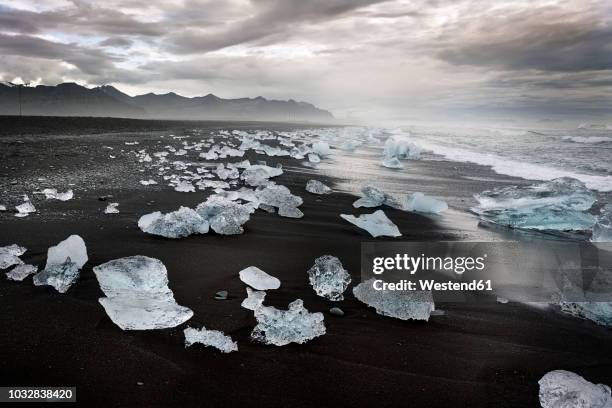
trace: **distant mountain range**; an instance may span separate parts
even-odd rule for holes
[[[7,82],[0,84],[0,115],[19,115],[21,106],[21,114],[31,116],[80,116],[192,120],[243,120],[301,122],[329,122],[335,119],[330,112],[320,109],[309,103],[293,101],[268,100],[260,96],[255,98],[223,99],[211,94],[205,96],[188,98],[174,93],[160,94],[149,93],[132,97],[109,85],[89,88],[73,83],[62,83],[56,86],[21,87]]]

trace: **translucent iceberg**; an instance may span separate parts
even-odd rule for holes
[[[569,301],[561,301],[559,304],[561,311],[579,318],[590,320],[602,326],[612,327],[612,302],[590,301],[583,301],[579,302]]]
[[[238,169],[234,167],[230,167],[226,168],[225,167],[221,162],[217,167],[215,171],[215,172],[219,178],[219,179],[223,180],[230,179],[235,179],[239,177],[239,173]]]
[[[139,228],[144,232],[169,238],[180,238],[195,234],[206,234],[209,230],[209,224],[207,220],[203,218],[193,209],[186,207],[180,207],[179,210],[165,214],[160,212],[156,212],[144,215],[139,219],[138,224]]]
[[[276,177],[283,174],[283,170],[280,168],[272,167],[265,165],[253,165],[243,170],[243,171],[240,177],[245,183],[251,186],[257,186],[264,185],[268,183],[270,178]]]
[[[307,182],[305,189],[309,192],[313,194],[323,195],[324,194],[329,194],[332,190],[332,189],[323,183],[317,180],[312,180],[312,179]]]
[[[317,154],[311,153],[309,153],[307,157],[308,157],[308,161],[312,163],[318,163],[322,160],[320,158]]]
[[[47,268],[52,265],[61,264],[65,263],[68,258],[76,265],[78,269],[82,268],[84,264],[88,261],[87,249],[84,240],[78,235],[72,235],[55,246],[48,248],[47,255],[47,260],[45,268]]]
[[[67,201],[73,198],[74,196],[73,191],[70,189],[63,193],[58,192],[56,189],[45,189],[41,192],[45,195],[46,199],[55,199],[61,201]]]
[[[72,262],[70,257],[67,257],[64,262],[60,263],[47,264],[44,270],[34,275],[33,280],[34,285],[39,286],[48,285],[53,287],[60,293],[65,293],[78,279],[80,275],[80,268],[76,263]]]
[[[247,286],[246,290],[247,294],[247,298],[242,301],[241,306],[249,310],[254,310],[262,305],[266,295],[266,291],[258,291],[254,290]]]
[[[105,214],[115,214],[120,212],[117,207],[118,207],[119,203],[114,202],[108,204],[104,211]]]
[[[10,267],[14,265],[18,265],[23,264],[23,261],[18,258],[26,252],[26,248],[15,244],[3,247],[0,247],[0,269],[5,269]]]
[[[385,214],[382,210],[378,210],[371,214],[363,214],[358,217],[352,216],[354,215],[341,214],[340,217],[353,224],[365,230],[374,237],[385,236],[394,237],[398,237],[402,235],[398,228]]]
[[[214,195],[209,197],[206,201],[200,204],[196,207],[196,211],[203,219],[207,220],[213,230],[218,234],[227,235],[242,234],[244,230],[242,227],[250,218],[250,214],[255,210],[252,206],[240,204],[219,195]]]
[[[113,260],[93,268],[101,289],[106,296],[99,299],[107,314],[114,323],[124,330],[144,330],[168,328],[178,326],[192,317],[193,311],[176,303],[172,292],[168,287],[167,271],[162,262],[157,259],[144,256],[132,256]]]
[[[353,207],[358,208],[362,207],[371,208],[380,206],[385,205],[398,209],[403,209],[403,206],[398,199],[376,187],[369,185],[365,185],[361,190],[362,197],[357,200],[353,203]]]
[[[29,201],[29,200],[26,195],[25,198],[24,196],[25,202],[19,205],[15,206],[16,211],[18,212],[14,215],[17,217],[25,217],[29,215],[31,213],[33,213],[37,211],[33,204]]]
[[[240,271],[239,274],[240,280],[255,289],[262,291],[272,289],[278,289],[280,286],[280,281],[276,278],[268,274],[262,270],[254,266],[250,266]]]
[[[590,230],[596,222],[595,217],[587,212],[596,200],[595,194],[586,188],[583,182],[572,178],[565,177],[546,182],[527,186],[510,186],[487,191],[475,196],[479,203],[477,207],[471,209],[484,220],[513,228],[554,231],[579,231]]]
[[[419,192],[414,192],[411,196],[407,197],[405,204],[405,210],[418,212],[425,213],[429,213],[438,214],[448,209],[448,206],[446,202],[432,198],[427,196],[423,193]]]
[[[224,353],[229,353],[234,351],[238,351],[237,343],[233,341],[230,337],[219,331],[215,330],[209,330],[204,327],[199,330],[188,326],[184,331],[186,348],[196,343],[200,343],[208,347],[209,346],[214,347]]]
[[[420,148],[413,143],[411,143],[408,137],[403,135],[393,135],[387,139],[385,143],[383,152],[383,156],[388,158],[395,157],[401,159],[419,159],[422,152]]]
[[[340,260],[336,257],[329,255],[325,255],[316,259],[314,265],[308,271],[309,281],[318,296],[324,297],[332,301],[340,301],[344,299],[343,294],[348,287],[351,281],[351,275],[344,269]]]
[[[612,204],[606,204],[602,209],[601,207],[600,213],[596,219],[596,223],[593,227],[591,241],[596,242],[612,242]]]
[[[8,272],[6,273],[7,279],[15,281],[23,281],[27,277],[38,272],[38,267],[34,265],[25,264],[21,264],[16,266]]]
[[[431,291],[420,291],[378,290],[374,289],[374,282],[377,280],[373,278],[359,284],[353,288],[353,293],[356,298],[367,305],[375,308],[377,313],[381,315],[397,318],[403,320],[423,320],[428,321],[431,313],[435,308],[433,297]]]
[[[175,191],[180,192],[194,192],[196,191],[195,186],[191,183],[187,181],[180,181],[174,188]]]
[[[311,148],[312,152],[321,157],[325,157],[331,155],[332,152],[328,143],[323,141],[313,142]]]
[[[539,386],[539,400],[542,408],[612,408],[612,401],[611,390],[609,386],[601,384],[595,384],[591,383],[575,373],[563,370],[557,370],[546,373],[538,382]]]
[[[288,188],[281,185],[271,184],[264,187],[260,187],[254,192],[260,204],[262,204],[278,208],[281,216],[295,217],[301,214],[301,210],[298,214],[296,207],[300,206],[303,202],[302,198],[292,194]]]
[[[394,169],[401,169],[404,167],[403,166],[400,161],[397,157],[387,157],[385,156],[380,164],[384,167]]]
[[[290,303],[287,311],[277,309],[273,307],[262,306],[256,309],[254,313],[257,323],[251,334],[252,339],[260,343],[279,346],[295,343],[302,344],[314,338],[324,335],[326,331],[323,314],[319,312],[315,313],[310,313],[303,306],[302,299],[298,299]]]

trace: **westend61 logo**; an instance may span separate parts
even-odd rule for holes
[[[378,276],[386,271],[402,271],[410,273],[412,275],[419,271],[451,271],[459,275],[463,274],[467,271],[481,271],[485,269],[485,262],[487,254],[477,257],[467,256],[451,257],[429,256],[422,254],[416,257],[405,254],[397,254],[393,257],[376,257],[373,259],[372,272]]]

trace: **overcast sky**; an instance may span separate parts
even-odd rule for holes
[[[268,98],[304,100],[331,111],[339,118],[408,121],[421,118],[504,117],[513,120],[526,117],[550,121],[560,117],[598,117],[609,121],[612,110],[612,0],[428,0],[385,1],[369,0],[108,0],[95,2],[84,0],[0,0],[0,75],[3,81],[26,81],[45,84],[73,81],[89,85],[112,84],[128,94],[176,92],[190,97],[212,93],[225,98],[261,95]]]

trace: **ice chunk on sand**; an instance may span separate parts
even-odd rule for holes
[[[308,157],[308,161],[311,163],[320,163],[321,159],[320,158],[317,154],[311,153],[309,153],[307,157]]]
[[[146,186],[150,185],[154,185],[158,184],[155,180],[151,179],[147,180],[140,180],[140,184]]]
[[[138,224],[139,228],[144,232],[169,238],[180,238],[195,234],[204,234],[208,233],[209,227],[208,221],[203,218],[193,209],[186,207],[180,207],[179,210],[165,214],[160,212],[156,212],[144,215],[139,219]]]
[[[102,290],[106,296],[99,299],[107,314],[114,323],[124,330],[144,330],[168,328],[178,326],[193,316],[193,311],[176,303],[172,292],[168,287],[168,279],[166,267],[158,259],[138,255],[113,260],[93,268],[95,274]]]
[[[319,296],[324,297],[332,301],[340,301],[344,299],[343,294],[348,287],[351,281],[350,274],[344,269],[340,260],[336,257],[329,255],[325,255],[316,259],[314,264],[308,271],[309,280],[312,287]]]
[[[229,353],[234,351],[238,351],[237,343],[232,340],[231,338],[220,331],[214,330],[209,330],[204,327],[199,330],[188,326],[184,331],[186,348],[196,343],[200,343],[208,347],[209,346],[214,347],[224,353]]]
[[[291,343],[295,343],[302,344],[314,338],[324,335],[326,331],[323,314],[319,312],[315,313],[310,313],[303,306],[302,299],[298,299],[290,303],[287,311],[277,309],[273,307],[262,306],[256,309],[254,313],[257,323],[251,334],[252,339],[265,344],[281,346]]]
[[[321,157],[325,157],[331,155],[332,152],[328,143],[323,141],[313,142],[311,148],[313,153],[314,153]]]
[[[398,209],[403,209],[402,205],[397,198],[387,193],[376,187],[369,185],[365,185],[361,190],[362,197],[357,200],[353,203],[353,207],[358,208],[363,207],[370,208],[385,205]]]
[[[255,211],[252,205],[239,204],[221,195],[212,195],[204,202],[199,204],[196,209],[197,213],[204,219],[209,221],[210,226],[216,233],[225,235],[243,234],[243,230],[242,225],[246,223],[250,218],[250,214]]]
[[[484,192],[475,196],[479,203],[477,207],[471,209],[484,220],[513,228],[517,228],[552,231],[575,231],[590,230],[596,221],[594,216],[586,212],[596,200],[596,196],[581,181],[571,178],[566,177],[555,179],[551,181],[525,186],[512,186],[500,188]]]
[[[38,272],[38,267],[34,265],[25,264],[21,264],[14,267],[13,269],[6,273],[7,279],[15,281],[23,281],[27,277]]]
[[[331,193],[332,189],[323,183],[317,180],[312,180],[312,179],[307,182],[305,189],[309,192],[315,194],[321,195]]]
[[[23,261],[18,258],[26,252],[26,248],[15,244],[3,247],[0,247],[0,269],[5,269],[10,267],[14,265],[18,265],[23,264]]]
[[[244,269],[239,272],[240,280],[255,289],[260,290],[278,289],[280,286],[280,281],[276,278],[268,274],[262,270],[254,266],[251,266]]]
[[[226,168],[224,167],[223,163],[219,163],[215,171],[215,172],[219,178],[219,179],[223,180],[230,179],[235,179],[239,177],[239,173],[238,169],[234,167],[230,167]]]
[[[406,198],[405,207],[406,211],[412,211],[424,213],[429,213],[438,214],[448,209],[448,205],[444,201],[435,199],[427,196],[423,193],[419,192],[415,192],[410,196]]]
[[[175,191],[180,192],[195,192],[196,190],[194,185],[187,181],[180,181],[174,188]]]
[[[371,214],[363,214],[358,217],[352,216],[354,215],[341,214],[340,217],[353,224],[367,231],[374,237],[384,236],[397,237],[402,235],[398,228],[385,214],[382,210],[378,210]]]
[[[104,213],[107,214],[115,214],[120,212],[117,207],[118,207],[119,203],[113,202],[115,203],[109,203],[107,207],[105,208]]]
[[[539,399],[540,403],[543,408],[612,408],[612,401],[611,390],[609,386],[602,384],[595,384],[591,383],[575,373],[563,370],[554,370],[546,374],[538,381],[539,387]]]
[[[260,203],[266,205],[278,208],[279,210],[279,215],[290,217],[299,217],[301,213],[296,207],[300,206],[303,202],[302,198],[292,194],[288,188],[281,185],[271,184],[264,187],[259,187],[255,192],[255,194]]]
[[[240,177],[247,184],[253,186],[257,186],[264,185],[268,183],[270,178],[278,176],[284,173],[281,168],[272,167],[265,165],[252,165],[243,171]]]
[[[435,308],[433,297],[431,291],[415,291],[375,290],[374,285],[376,279],[372,278],[359,284],[353,288],[353,293],[356,298],[367,305],[375,308],[377,313],[381,315],[397,318],[403,320],[423,320],[428,321],[431,313]]]
[[[4,205],[0,205],[0,212],[2,212],[7,211],[7,207]]]
[[[28,197],[24,195],[24,203],[21,204],[16,206],[15,208],[18,212],[14,215],[17,217],[25,217],[29,215],[31,213],[33,213],[37,211],[33,204],[30,202]]]
[[[55,246],[50,247],[47,252],[47,259],[46,268],[51,265],[64,263],[69,257],[72,263],[76,264],[78,269],[82,268],[84,264],[88,261],[87,249],[84,240],[78,235],[72,235]]]
[[[401,163],[397,157],[387,157],[385,156],[380,164],[384,167],[394,169],[401,169],[404,167]]]
[[[612,204],[607,204],[602,208],[600,210],[600,214],[597,216],[596,223],[593,228],[591,241],[596,242],[612,242]]]
[[[385,143],[383,152],[383,156],[390,158],[391,157],[396,157],[400,159],[420,159],[421,149],[413,143],[410,142],[408,137],[403,135],[393,135],[387,139]]]
[[[247,298],[242,301],[241,306],[247,309],[252,310],[256,309],[262,305],[266,295],[266,291],[258,291],[254,290],[247,286],[246,290],[247,294]]]
[[[70,189],[63,193],[58,192],[56,189],[45,189],[41,192],[45,195],[46,199],[54,199],[62,201],[67,201],[73,198],[74,195],[72,190]]]
[[[579,302],[569,301],[562,301],[558,303],[563,312],[577,317],[590,320],[603,326],[612,327],[612,302],[594,301],[583,301]]]
[[[65,293],[76,281],[80,275],[80,269],[76,262],[72,262],[71,257],[67,257],[63,263],[57,263],[47,264],[44,270],[34,275],[33,280],[34,285],[39,286],[48,285],[53,287],[60,293]]]

